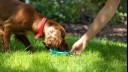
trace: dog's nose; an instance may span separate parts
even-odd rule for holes
[[[69,47],[67,43],[64,44],[64,45],[57,49],[60,51],[63,52],[69,51]]]

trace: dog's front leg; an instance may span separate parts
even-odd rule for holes
[[[26,36],[27,35],[22,34],[24,35],[21,35],[15,34],[16,39],[17,39],[23,43],[27,49],[25,50],[33,52],[35,51],[33,47]]]

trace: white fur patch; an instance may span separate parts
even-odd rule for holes
[[[61,35],[61,33],[60,33],[61,32],[54,28],[54,27],[50,27],[47,29],[47,32],[48,32],[47,34],[48,34],[48,36],[54,37],[55,39],[56,37],[61,37],[59,35]],[[59,33],[59,34],[58,34]],[[57,36],[58,35],[58,36]]]

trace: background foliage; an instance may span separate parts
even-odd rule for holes
[[[30,4],[39,12],[43,15],[47,17],[48,18],[53,19],[59,22],[66,23],[71,23],[78,24],[76,23],[83,24],[88,24],[92,21],[95,16],[104,5],[106,1],[107,0],[49,0],[51,1],[45,0],[30,0]],[[125,21],[126,21],[127,17],[127,0],[121,0],[121,3],[114,17],[111,21],[110,23],[113,25],[115,24],[122,23]]]

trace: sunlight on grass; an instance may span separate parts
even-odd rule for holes
[[[93,39],[88,45],[82,55],[78,56],[55,56],[51,55],[49,51],[46,50],[41,41],[42,40],[37,40],[31,39],[34,37],[29,37],[30,40],[36,49],[38,51],[34,53],[30,53],[25,51],[25,47],[20,43],[18,43],[12,39],[10,52],[6,54],[2,54],[4,53],[0,52],[0,72],[125,72],[127,71],[126,66],[127,68],[127,56],[126,58],[127,50],[127,44],[125,43],[120,42],[116,42],[105,39]],[[70,47],[70,49],[73,44],[73,43],[79,39],[79,37],[75,37],[69,36],[66,38]]]

